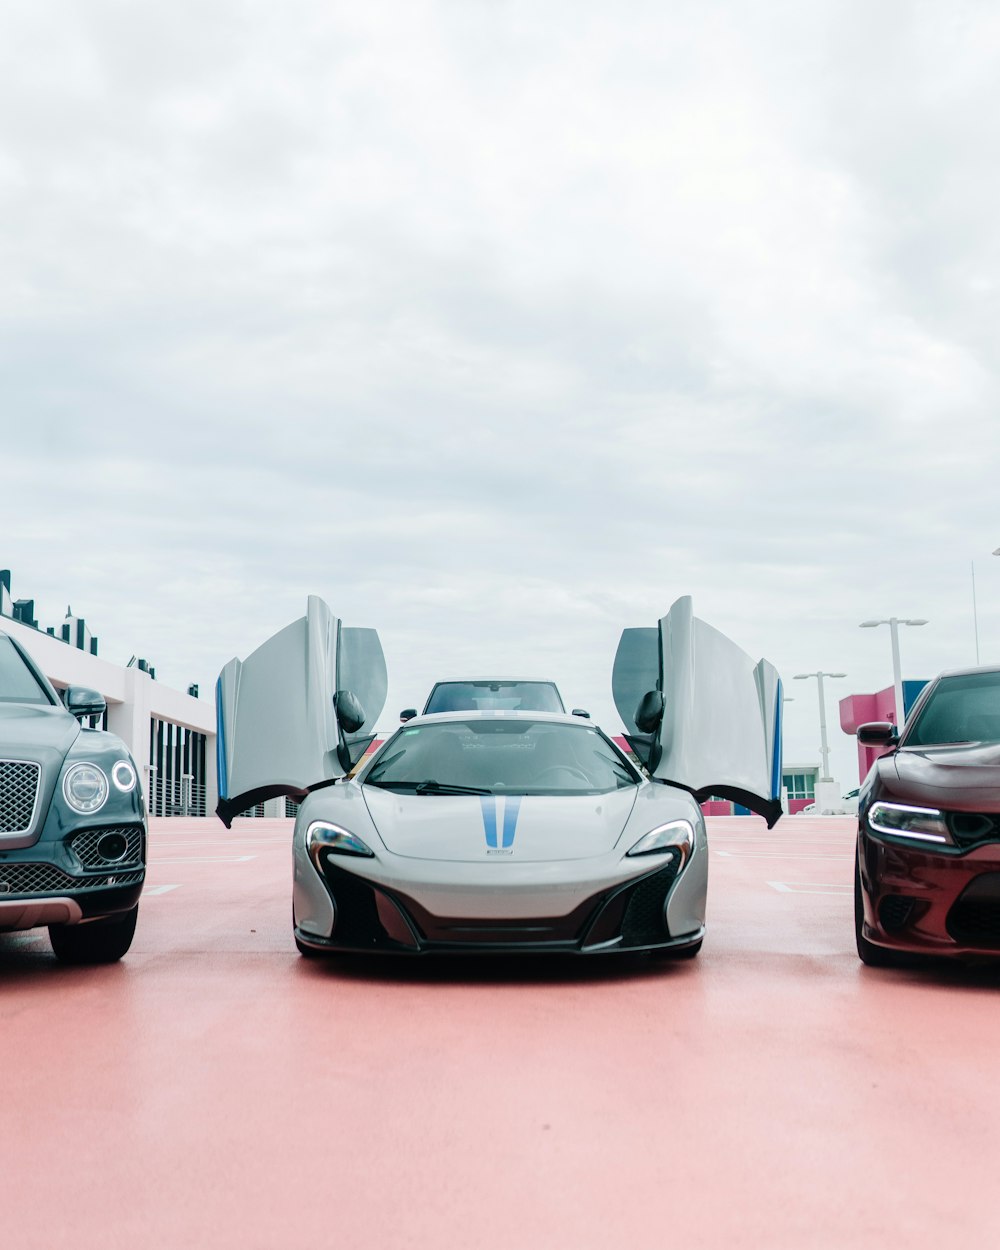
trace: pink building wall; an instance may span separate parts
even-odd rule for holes
[[[874,694],[855,694],[842,699],[839,704],[841,726],[844,732],[854,736],[861,724],[879,721],[897,723],[894,688],[891,686]],[[886,753],[887,748],[866,746],[857,743],[859,782],[866,777],[875,759]]]

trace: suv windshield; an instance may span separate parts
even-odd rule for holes
[[[962,742],[1000,743],[1000,671],[941,677],[920,712],[907,729],[905,746],[939,745]]]
[[[576,795],[598,794],[640,784],[640,777],[598,728],[518,719],[473,719],[401,728],[389,741],[362,780],[363,784],[423,794],[458,793]]]
[[[423,710],[425,714],[453,711],[466,711],[499,710],[563,713],[565,709],[556,686],[552,682],[503,680],[439,682],[434,686]]]
[[[52,701],[6,634],[0,634],[0,703],[25,703],[50,706]]]

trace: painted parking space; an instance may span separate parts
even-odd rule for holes
[[[229,835],[214,821],[169,821],[152,829],[151,845],[167,856],[176,840],[207,848],[175,864],[152,862],[135,947],[118,967],[74,971],[53,962],[44,935],[0,938],[0,1059],[8,1076],[4,1114],[18,1141],[0,1176],[7,1236],[21,1246],[270,1247],[335,1241],[375,1247],[594,1248],[657,1241],[700,1247],[881,1247],[890,1237],[910,1246],[938,1246],[962,1227],[987,1244],[1000,1233],[992,1192],[1000,1108],[1000,1083],[994,1080],[998,975],[987,972],[916,973],[863,969],[854,953],[850,892],[853,821],[799,817],[768,832],[757,818],[710,821],[709,933],[699,959],[670,965],[646,959],[404,962],[346,959],[327,964],[300,959],[290,937],[290,822],[238,821]],[[720,856],[759,840],[793,854],[808,835],[841,861]],[[255,836],[254,859],[238,859]]]

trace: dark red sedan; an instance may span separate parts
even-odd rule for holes
[[[855,886],[855,923],[858,954],[865,964],[879,966],[904,963],[912,955],[959,957],[990,955],[1000,957],[1000,668],[975,668],[941,674],[923,690],[900,737],[888,721],[863,725],[857,730],[860,742],[887,748],[875,762],[861,790]]]

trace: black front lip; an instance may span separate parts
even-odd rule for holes
[[[704,925],[695,932],[654,944],[623,946],[620,938],[603,943],[586,946],[574,941],[534,942],[430,942],[417,938],[417,946],[408,946],[391,940],[379,945],[350,944],[322,938],[304,931],[297,926],[294,930],[295,937],[304,945],[318,951],[330,953],[362,953],[399,956],[496,955],[556,955],[597,956],[615,954],[622,956],[657,951],[680,951],[697,945],[704,938]]]

